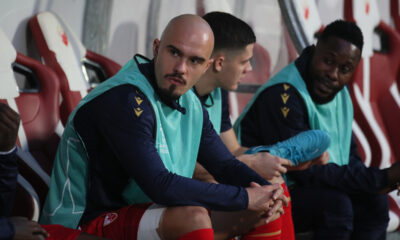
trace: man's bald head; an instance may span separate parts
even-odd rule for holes
[[[163,32],[161,36],[161,43],[165,39],[172,37],[176,38],[177,37],[185,41],[202,40],[201,43],[208,43],[211,48],[211,53],[214,46],[214,37],[212,29],[209,25],[204,19],[199,16],[190,14],[184,14],[176,17],[170,20]]]
[[[185,14],[173,18],[168,24],[163,32],[160,40],[155,39],[153,45],[155,69],[155,76],[160,95],[174,99],[178,98],[191,88],[200,78],[200,77],[207,69],[212,61],[210,58],[213,50],[214,42],[214,38],[213,31],[205,20],[195,15]]]

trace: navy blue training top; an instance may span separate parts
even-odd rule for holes
[[[18,172],[16,156],[16,149],[12,152],[4,155],[0,153],[0,240],[13,239],[14,233],[14,228],[7,218],[11,211],[14,198],[14,194],[17,186],[17,180]]]
[[[293,87],[285,88],[283,84],[278,84],[265,89],[258,97],[241,122],[241,129],[242,145],[248,147],[262,145],[268,145],[275,144],[276,142],[285,140],[301,132],[311,129],[309,124],[307,110],[304,102],[299,92]],[[307,82],[308,77],[307,74],[308,64],[313,51],[313,47],[307,47],[302,53],[298,59],[296,59],[295,64],[303,79]],[[355,160],[361,160],[357,151],[357,147],[353,134],[352,136],[350,154],[350,161]],[[287,94],[285,96],[286,102],[283,101],[283,94]]]
[[[220,184],[207,183],[173,174],[166,169],[155,147],[155,116],[151,104],[139,89],[132,85],[128,84],[112,88],[83,106],[78,111],[74,119],[74,126],[84,142],[88,154],[89,160],[87,204],[80,224],[86,223],[103,213],[125,207],[126,203],[122,198],[122,193],[131,178],[135,180],[141,188],[154,202],[168,206],[179,206],[183,205],[202,206],[214,210],[235,210],[246,209],[248,205],[248,195],[244,187],[248,187],[250,182],[254,181],[264,185],[269,183],[244,164],[239,161],[230,153],[214,130],[208,116],[207,110],[203,109],[203,117],[202,136],[197,160],[209,171]],[[139,64],[140,70],[155,87],[154,63]],[[185,109],[180,106],[178,102],[162,98],[162,102],[173,109],[185,114]],[[133,111],[137,104],[134,99],[138,96],[144,99],[140,106],[143,111],[139,118]]]

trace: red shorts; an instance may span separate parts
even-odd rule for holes
[[[106,212],[93,220],[89,223],[81,226],[81,230],[88,233],[107,238],[114,239],[119,239],[123,240],[125,239],[136,240],[140,221],[143,215],[148,208],[152,203],[148,203],[144,204],[133,204],[118,210],[110,212]]]
[[[292,217],[291,203],[291,199],[290,194],[288,188],[285,183],[284,183],[280,185],[283,187],[285,196],[288,197],[289,201],[289,203],[287,207],[285,206],[283,207],[284,211],[284,213],[281,217],[282,221],[282,230],[281,239],[284,240],[291,240],[295,239],[293,222]]]
[[[40,225],[49,233],[49,237],[45,239],[48,240],[75,240],[82,232],[76,229],[67,228],[61,225]]]

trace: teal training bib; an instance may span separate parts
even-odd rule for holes
[[[221,90],[220,88],[216,88],[212,93],[211,91],[210,97],[207,98],[206,102],[205,102],[207,106],[205,107],[208,112],[210,120],[217,134],[220,134],[221,129],[222,115],[222,101]],[[213,100],[210,99],[212,98]],[[209,106],[211,107],[206,107]]]
[[[331,143],[328,152],[330,156],[330,162],[340,165],[348,164],[350,151],[352,129],[353,113],[353,107],[349,93],[346,87],[339,92],[337,94],[333,100],[325,104],[315,104],[312,100],[305,83],[293,62],[286,67],[261,87],[258,90],[243,111],[233,126],[240,142],[241,140],[241,122],[257,98],[259,94],[267,88],[277,84],[284,83],[289,84],[297,89],[305,103],[307,110],[309,122],[311,129],[318,129],[326,131],[329,135],[331,139]]]
[[[184,114],[167,106],[161,102],[148,81],[141,73],[134,59],[132,59],[113,77],[101,84],[89,93],[78,105],[69,118],[59,145],[54,164],[49,192],[45,203],[40,221],[43,224],[61,224],[68,227],[76,228],[85,209],[86,204],[88,155],[85,148],[85,144],[75,130],[73,124],[74,117],[80,107],[112,88],[124,84],[131,84],[139,88],[151,103],[155,114],[156,122],[156,148],[166,168],[171,172],[186,177],[192,177],[200,143],[203,121],[202,105],[193,91],[189,91],[179,98],[180,105],[186,109],[186,113]],[[142,203],[151,201],[132,179],[122,194],[127,205],[135,203]],[[137,59],[142,62],[146,62],[146,59]]]

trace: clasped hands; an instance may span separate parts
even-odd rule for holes
[[[254,211],[260,212],[260,217],[265,218],[265,222],[268,223],[276,219],[284,213],[283,206],[288,206],[289,200],[284,194],[282,187],[278,184],[267,185],[261,186],[257,183],[251,181],[250,187],[246,188],[249,198],[248,209]]]

